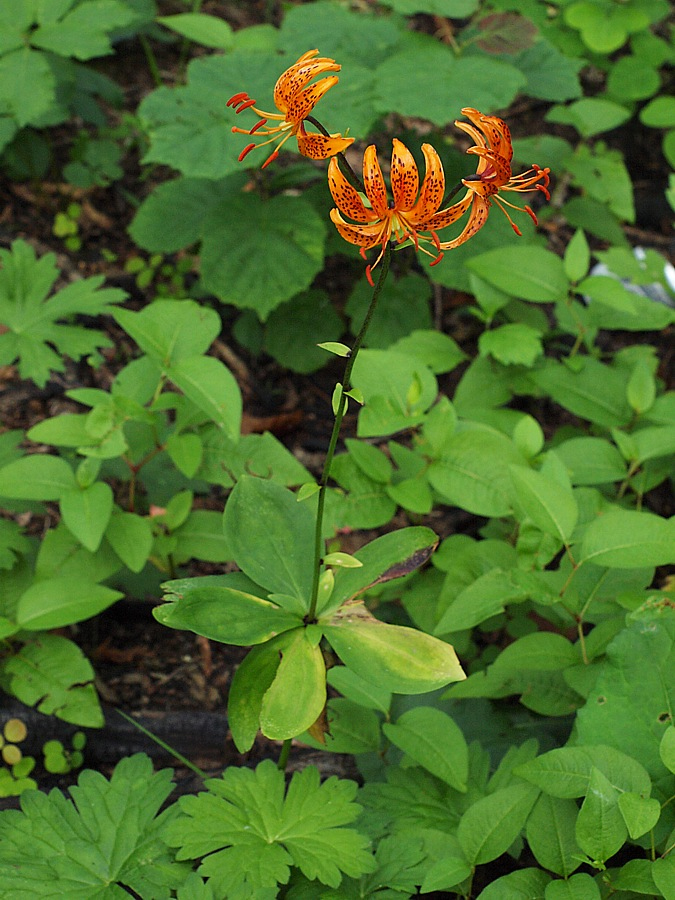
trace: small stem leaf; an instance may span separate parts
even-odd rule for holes
[[[348,358],[351,353],[351,348],[340,342],[327,341],[327,342],[319,343],[317,346],[337,356]]]

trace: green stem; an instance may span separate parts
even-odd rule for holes
[[[142,32],[139,36],[139,40],[143,49],[150,72],[156,87],[162,87],[162,77],[151,45],[146,36]]]
[[[376,308],[377,303],[388,273],[393,247],[388,243],[382,258],[378,281],[375,285],[371,302],[346,364],[343,381],[339,387],[334,424],[319,484],[319,488],[315,532],[315,547],[313,569],[313,580],[311,600],[306,621],[311,622],[315,619],[321,570],[321,562],[324,550],[322,535],[326,490],[342,422],[348,403],[347,393],[351,388],[350,379],[355,362]]]
[[[291,748],[292,739],[286,739],[283,743],[280,753],[279,759],[277,763],[277,767],[280,771],[285,772]]]

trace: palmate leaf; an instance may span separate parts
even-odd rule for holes
[[[375,868],[375,861],[368,849],[368,840],[354,829],[342,827],[359,816],[361,807],[353,801],[357,788],[354,782],[332,777],[320,785],[318,770],[311,766],[293,775],[286,795],[284,777],[271,760],[265,760],[255,770],[228,768],[220,779],[212,779],[204,783],[208,791],[181,799],[178,804],[185,815],[168,824],[165,837],[170,846],[178,847],[177,859],[203,859],[198,873],[207,878],[215,896],[232,898],[277,897],[277,884],[289,882],[291,866],[297,866],[307,878],[337,888],[344,874],[354,878]]]
[[[107,311],[111,305],[122,302],[127,295],[119,289],[100,288],[104,278],[97,276],[72,283],[48,299],[48,294],[58,275],[54,254],[48,254],[38,260],[33,249],[25,241],[17,240],[11,246],[11,251],[0,250],[0,321],[6,330],[0,334],[0,365],[9,365],[19,359],[19,372],[22,378],[29,378],[41,387],[45,385],[51,371],[64,371],[63,355],[77,359],[104,347],[110,346],[110,341],[99,330],[64,324],[62,320],[81,314],[91,316]]]
[[[158,816],[159,809],[171,791],[172,770],[166,769],[154,774],[150,759],[142,753],[121,760],[109,780],[97,772],[83,771],[76,786],[70,788],[71,801],[55,788],[49,795],[33,791],[24,793],[21,799],[22,811],[8,810],[0,813],[0,894],[5,897],[68,898],[72,900],[110,900],[127,898],[131,890],[146,900],[158,900],[183,883],[189,868],[177,863],[161,838],[163,827],[178,813],[174,806]]]

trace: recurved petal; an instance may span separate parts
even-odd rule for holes
[[[345,222],[338,209],[331,209],[330,217],[342,238],[352,244],[368,249],[384,242],[390,223],[378,221],[370,224],[354,224]]]
[[[330,76],[320,80],[297,93],[290,99],[286,111],[286,120],[298,124],[311,113],[314,107],[325,93],[339,81],[338,76]]]
[[[490,203],[488,199],[473,193],[470,218],[461,234],[456,239],[446,242],[441,242],[439,246],[440,250],[444,251],[457,248],[474,236],[483,226],[487,220]]]
[[[332,158],[329,163],[328,172],[328,185],[334,201],[341,213],[356,222],[372,222],[378,218],[373,211],[365,206],[359,194],[343,174],[336,159]]]
[[[307,156],[310,159],[327,159],[333,156],[337,153],[344,153],[345,150],[354,143],[354,138],[342,137],[342,134],[331,134],[330,136],[323,134],[316,134],[306,131],[301,127],[297,134],[298,142],[298,149],[303,156]]]
[[[395,211],[408,211],[416,204],[419,188],[419,177],[416,163],[412,154],[400,140],[394,138],[390,172],[390,180]]]
[[[487,178],[488,173],[492,170],[491,177],[496,185],[502,186],[506,184],[511,177],[511,170],[510,161],[496,152],[479,147],[472,147],[467,150],[467,154],[477,155],[481,157],[481,162],[478,168],[478,173]]]
[[[418,227],[422,230],[430,230],[437,231],[455,222],[463,216],[471,207],[474,195],[472,191],[468,190],[464,197],[459,201],[445,209],[439,211],[424,222],[420,222]]]
[[[390,212],[388,207],[386,185],[377,157],[375,145],[369,145],[364,153],[363,166],[363,179],[366,196],[378,218],[383,219],[388,218]]]
[[[279,77],[274,89],[274,102],[278,109],[285,112],[295,95],[315,76],[329,71],[338,72],[342,67],[330,58],[315,57],[319,50],[312,50],[304,54]]]
[[[420,226],[424,224],[434,215],[441,205],[445,191],[445,178],[442,164],[437,152],[430,144],[424,143],[422,149],[426,166],[424,179],[420,190],[419,198],[410,211],[409,219]]]
[[[462,112],[484,135],[490,149],[504,158],[510,163],[513,154],[510,131],[506,123],[500,118],[483,114],[473,108],[463,108]]]

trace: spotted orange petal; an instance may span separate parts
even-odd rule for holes
[[[299,123],[310,114],[314,107],[326,92],[336,84],[339,80],[337,76],[330,76],[319,80],[319,81],[295,94],[289,102],[286,112],[286,118],[288,122]]]
[[[419,189],[419,177],[416,163],[412,154],[400,140],[394,138],[390,172],[390,180],[395,211],[408,211],[415,205]]]
[[[490,149],[504,158],[510,163],[512,159],[513,154],[510,130],[505,122],[498,117],[486,115],[473,108],[463,108],[462,112],[484,135]]]
[[[386,241],[391,228],[390,222],[379,221],[368,224],[354,224],[345,222],[337,209],[331,209],[330,217],[342,238],[348,242],[366,249],[371,248]]]
[[[375,145],[369,145],[365,150],[363,162],[363,179],[366,196],[379,219],[386,219],[389,215],[386,186],[383,175],[377,157]]]
[[[489,200],[477,194],[473,194],[471,201],[471,211],[469,220],[463,231],[456,239],[446,242],[441,242],[439,246],[440,250],[444,251],[457,248],[474,236],[483,226],[487,221],[490,204]],[[471,192],[463,200],[465,201],[470,196]]]
[[[377,219],[376,214],[370,209],[365,206],[359,194],[343,174],[336,159],[332,158],[329,163],[328,172],[328,183],[331,194],[336,205],[343,214],[356,222],[371,222]]]
[[[480,157],[479,163],[477,169],[477,174],[484,176],[492,169],[494,175],[492,179],[499,187],[505,185],[511,177],[511,169],[510,162],[504,157],[497,153],[487,149],[479,147],[470,147],[466,152]]]
[[[452,224],[462,217],[472,206],[474,194],[470,189],[461,200],[451,206],[439,211],[423,223],[423,229],[437,231]]]
[[[346,138],[338,134],[327,136],[321,134],[309,133],[301,126],[297,134],[298,149],[302,155],[312,159],[326,159],[342,152],[353,143],[354,138]]]
[[[278,109],[285,112],[296,95],[315,76],[329,71],[338,72],[342,67],[332,59],[320,57],[314,58],[319,51],[315,49],[305,53],[279,77],[274,89],[274,102]]]
[[[426,166],[425,174],[419,194],[419,198],[411,209],[408,219],[422,226],[434,215],[441,205],[445,191],[445,178],[442,164],[437,152],[430,144],[424,143],[422,149]]]

